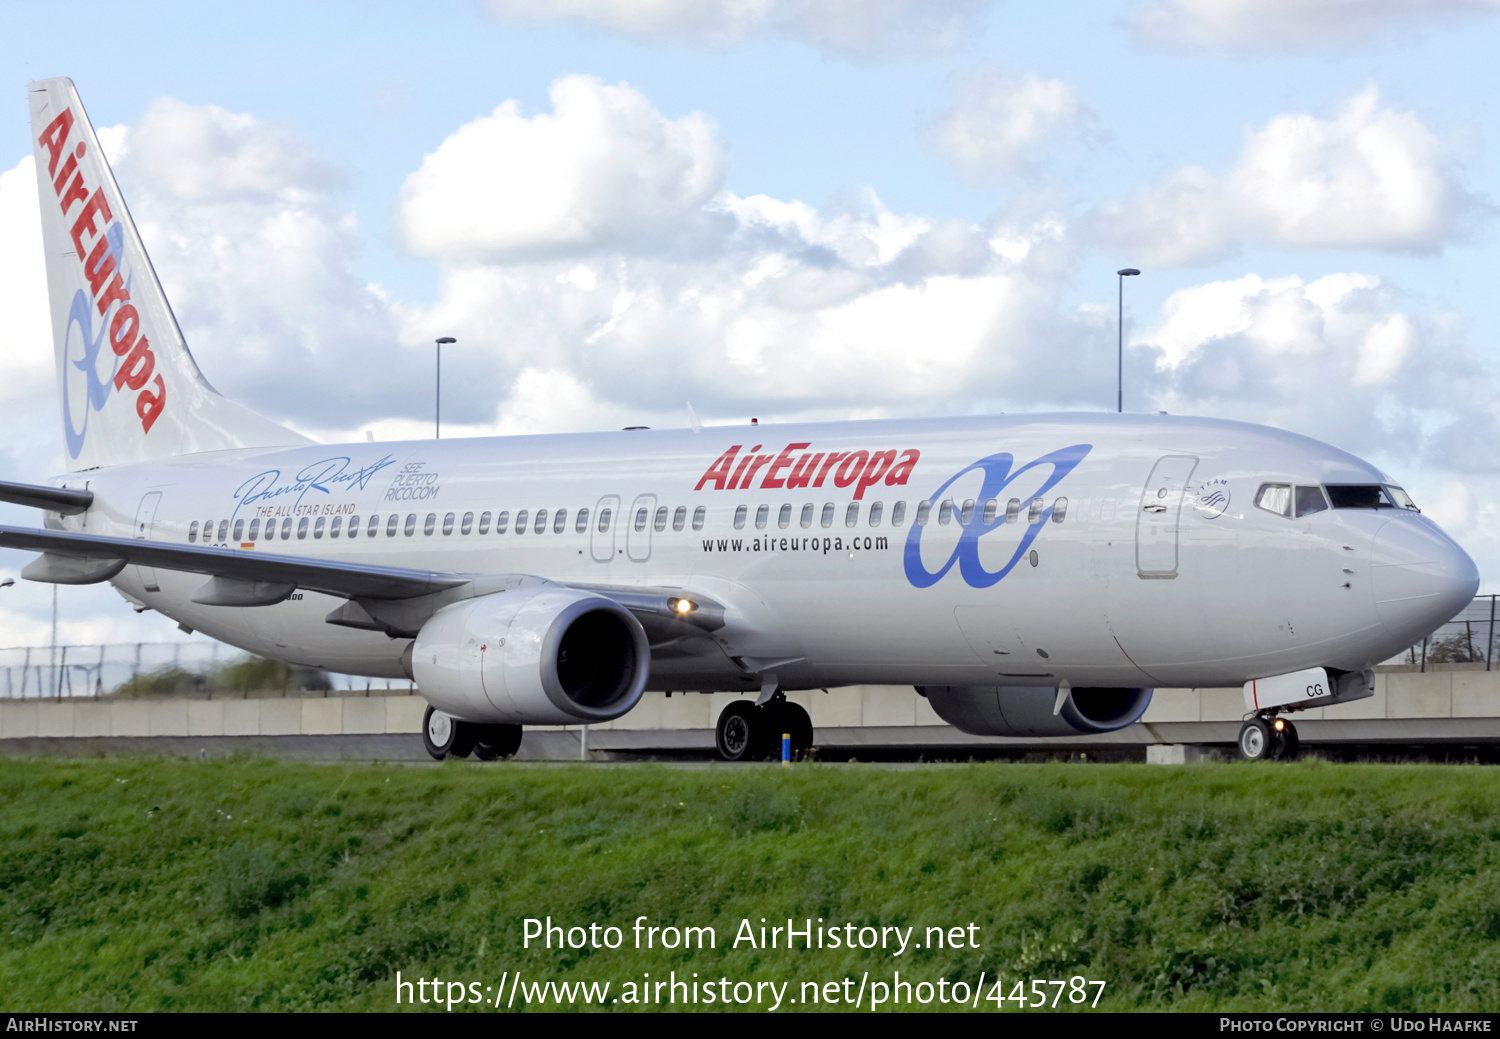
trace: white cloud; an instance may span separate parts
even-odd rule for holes
[[[1445,160],[1438,142],[1415,115],[1380,107],[1377,91],[1372,87],[1347,99],[1331,120],[1299,114],[1276,116],[1260,131],[1247,131],[1239,161],[1221,178],[1199,167],[1186,167],[1160,184],[1147,186],[1128,199],[1104,203],[1089,216],[1094,234],[1113,244],[1135,250],[1145,264],[1174,265],[1220,260],[1244,242],[1308,248],[1363,248],[1393,251],[1433,251],[1461,237],[1474,218],[1491,216],[1493,208],[1465,188],[1460,171]]]
[[[995,66],[982,65],[958,80],[949,107],[926,128],[927,142],[948,161],[962,180],[977,185],[990,184],[1034,167],[1052,142],[1088,122],[1090,117],[1074,89],[1059,80],[1044,80],[1029,73],[1014,78]]]
[[[582,254],[602,249],[653,251],[678,247],[719,223],[703,206],[722,188],[727,158],[707,117],[696,113],[671,121],[655,110],[643,95],[624,84],[608,85],[593,77],[571,76],[554,81],[550,91],[554,112],[526,118],[513,100],[450,134],[407,180],[402,191],[401,223],[406,240],[413,252],[450,261],[492,260]]]
[[[1296,276],[1266,279],[1256,275],[1179,290],[1163,304],[1161,323],[1131,336],[1137,384],[1146,387],[1151,406],[1178,413],[1216,415],[1296,430],[1358,453],[1442,471],[1500,473],[1500,461],[1485,444],[1500,428],[1493,373],[1464,341],[1451,314],[1435,310],[1372,274],[1340,273],[1307,282]]]
[[[1184,48],[1218,48],[1244,50],[1299,49],[1361,41],[1385,29],[1440,19],[1451,20],[1466,14],[1494,12],[1500,4],[1497,0],[1152,0],[1134,19],[1133,28],[1138,38],[1147,43]]]
[[[676,40],[710,46],[725,46],[760,34],[799,40],[831,52],[858,58],[929,54],[949,50],[975,34],[994,0],[490,0],[489,9],[496,19],[535,25],[561,21],[613,30],[636,38]]]

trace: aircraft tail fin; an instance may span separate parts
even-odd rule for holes
[[[203,377],[191,355],[71,79],[55,78],[29,84],[32,135],[41,203],[44,249],[68,470],[75,471],[202,451],[308,443],[308,439],[218,394]]]

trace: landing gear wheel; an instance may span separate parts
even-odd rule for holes
[[[721,713],[716,726],[716,746],[721,757],[728,761],[743,761],[754,760],[761,752],[767,720],[764,714],[749,699],[731,702]]]
[[[812,746],[813,740],[813,727],[810,717],[805,709],[796,703],[782,702],[776,705],[772,735],[776,752],[773,756],[779,758],[780,739],[783,734],[790,734],[792,760],[801,760]],[[769,706],[761,710],[770,710]]]
[[[422,731],[424,747],[428,754],[436,760],[441,761],[448,757],[458,733],[459,726],[454,719],[429,705],[425,710]]]
[[[429,705],[424,713],[423,730],[424,747],[429,755],[439,761],[449,758],[466,758],[475,748],[476,728],[474,724],[455,719]]]
[[[483,761],[490,761],[512,757],[518,751],[522,737],[522,729],[521,725],[494,724],[479,726],[474,748],[474,756]]]
[[[1277,742],[1270,726],[1264,719],[1257,717],[1245,722],[1239,734],[1238,745],[1241,756],[1247,761],[1259,761],[1269,759]]]
[[[1278,738],[1273,757],[1278,760],[1295,760],[1300,753],[1300,741],[1296,728],[1291,722],[1284,719],[1279,719],[1282,728],[1277,733]]]

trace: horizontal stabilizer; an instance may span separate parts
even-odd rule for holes
[[[89,508],[93,501],[93,492],[86,490],[65,488],[0,481],[0,501],[30,507],[40,508],[65,515],[81,514]]]
[[[382,599],[407,599],[465,585],[470,579],[460,575],[407,568],[360,564],[214,547],[171,544],[144,540],[0,526],[0,547],[34,550],[62,556],[124,561],[124,563],[274,585],[286,585],[347,598]]]

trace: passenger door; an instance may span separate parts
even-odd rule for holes
[[[591,520],[590,540],[592,557],[596,562],[607,563],[613,561],[616,550],[615,534],[624,520],[619,513],[621,498],[617,495],[606,495],[599,500]]]
[[[141,540],[150,540],[154,523],[154,518],[162,496],[161,492],[148,492],[144,496],[138,508],[135,524],[134,538]],[[139,566],[138,571],[142,579],[144,590],[150,592],[159,592],[156,571],[153,567]]]
[[[1146,579],[1168,579],[1177,577],[1180,514],[1188,482],[1198,460],[1195,456],[1169,455],[1158,459],[1143,490],[1137,520],[1137,557],[1138,577]]]

